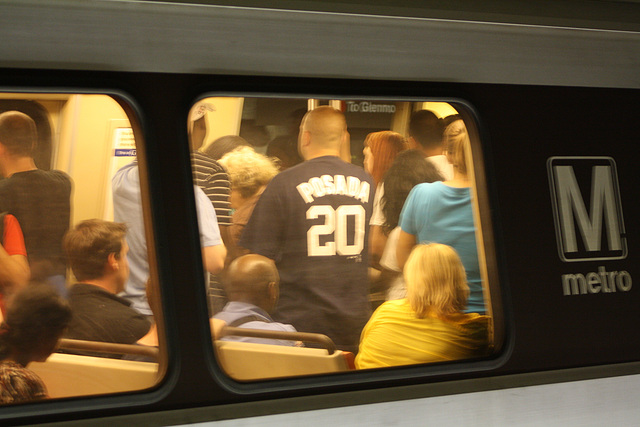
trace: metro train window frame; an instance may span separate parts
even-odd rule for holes
[[[158,367],[155,381],[150,387],[97,394],[88,394],[66,397],[56,397],[15,405],[1,405],[1,418],[29,414],[32,410],[38,413],[46,413],[50,410],[59,411],[89,410],[93,408],[114,408],[135,405],[147,405],[156,402],[167,392],[166,384],[175,373],[171,344],[174,340],[168,337],[167,323],[172,316],[165,297],[166,290],[162,283],[158,260],[156,232],[157,224],[153,217],[153,208],[146,151],[147,147],[145,134],[149,133],[145,123],[145,117],[139,104],[132,95],[117,89],[60,87],[36,87],[38,88],[0,86],[0,96],[15,95],[15,97],[1,99],[28,100],[38,101],[38,97],[55,101],[67,101],[73,96],[106,96],[119,106],[129,123],[135,142],[140,173],[140,187],[142,202],[144,233],[147,244],[150,274],[150,282],[159,296],[160,313],[156,318],[158,329],[159,350],[157,363]],[[56,157],[58,147],[49,146],[51,166],[44,170],[55,169],[53,162]],[[72,188],[72,214],[74,209],[75,184]],[[70,229],[76,225],[72,218]]]
[[[417,97],[397,96],[399,97],[369,95],[365,96],[298,93],[274,93],[211,91],[199,95],[190,105],[191,108],[207,98],[238,98],[303,99],[316,99],[329,104],[332,100],[347,101],[409,102],[441,102],[448,103],[457,110],[467,127],[470,138],[473,164],[473,186],[476,196],[474,200],[474,219],[477,231],[482,238],[485,258],[484,263],[489,297],[485,302],[493,308],[492,324],[493,346],[488,355],[475,358],[435,363],[349,371],[345,372],[244,381],[237,380],[227,374],[219,363],[214,349],[215,345],[211,337],[205,347],[210,373],[217,382],[233,393],[249,394],[290,390],[315,388],[359,382],[363,384],[395,379],[420,378],[427,378],[437,375],[466,372],[478,372],[493,369],[505,362],[505,345],[508,339],[505,319],[504,294],[505,290],[500,285],[497,256],[493,223],[495,219],[491,207],[484,155],[486,135],[481,136],[482,125],[477,110],[466,100],[456,97]],[[482,245],[478,241],[478,249]]]

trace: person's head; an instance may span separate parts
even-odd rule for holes
[[[226,154],[240,147],[245,146],[250,147],[250,144],[243,138],[239,136],[235,135],[227,135],[219,138],[214,141],[204,149],[204,153],[206,154],[215,160],[219,160]]]
[[[470,143],[468,134],[465,126],[463,120],[457,120],[453,122],[445,129],[444,136],[447,158],[454,168],[463,175],[467,175],[467,170],[466,157],[470,150]]]
[[[293,111],[288,115],[287,130],[289,135],[296,136],[298,135],[300,125],[305,115],[308,111],[306,108],[300,108]]]
[[[71,311],[69,306],[50,285],[39,283],[33,283],[19,290],[8,301],[5,319],[0,328],[0,360],[9,357],[25,366],[32,361],[44,362],[47,358],[56,348],[58,341],[71,319]]]
[[[407,298],[411,307],[419,318],[423,318],[428,315],[440,317],[458,313],[466,307],[469,291],[464,267],[457,253],[451,246],[435,243],[421,244],[414,247],[404,267],[404,276],[407,287]]]
[[[306,113],[300,125],[300,130],[298,140],[299,153],[304,160],[309,160],[313,158],[325,155],[331,155],[338,156],[340,153],[340,147],[346,141],[347,133],[347,129],[346,120],[342,112],[329,106],[321,106]]]
[[[422,183],[440,181],[443,179],[438,170],[432,162],[426,160],[420,151],[416,150],[407,150],[398,154],[384,177],[384,194],[382,198],[382,210],[385,216],[385,222],[383,226],[385,233],[388,233],[398,225],[400,213],[407,197],[412,188],[416,185]]]
[[[445,129],[452,123],[459,120],[462,120],[462,116],[459,114],[453,114],[440,119],[442,129]]]
[[[364,156],[364,169],[373,176],[376,185],[380,183],[397,154],[406,148],[406,142],[403,136],[398,133],[390,131],[371,132],[365,139],[363,152]]]
[[[129,275],[129,267],[127,259],[128,247],[125,238],[127,229],[125,224],[106,221],[98,219],[89,219],[81,222],[67,232],[63,240],[63,246],[67,257],[67,261],[77,279],[81,282],[89,282],[101,279],[108,279],[111,284],[110,289],[115,293],[122,291]]]
[[[36,125],[33,119],[24,113],[17,111],[8,111],[0,114],[0,151],[14,157],[32,157],[37,144],[37,132]]]
[[[428,151],[438,150],[442,148],[442,129],[441,122],[433,112],[426,110],[420,110],[413,113],[410,119],[409,130],[409,140],[412,148],[417,148]]]
[[[230,301],[237,301],[253,304],[269,312],[273,310],[277,303],[279,295],[279,277],[277,269],[274,262],[270,259],[260,255],[254,254],[249,254],[237,258],[229,265],[225,279],[225,289]]]
[[[264,147],[268,144],[270,140],[269,135],[265,126],[257,124],[255,120],[242,120],[239,133],[241,137],[247,141],[251,146],[256,147]]]
[[[210,111],[215,111],[215,106],[205,102],[201,102],[192,107],[189,117],[189,122],[188,131],[190,146],[191,150],[197,150],[202,146],[205,140],[207,131],[206,113]]]
[[[220,160],[220,164],[224,166],[228,173],[231,186],[231,194],[230,201],[233,207],[237,209],[248,199],[258,193],[278,172],[278,168],[274,161],[267,157],[254,151],[254,149],[248,146],[244,146],[224,155]]]

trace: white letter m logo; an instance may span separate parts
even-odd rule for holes
[[[551,157],[547,162],[551,194],[554,211],[557,241],[560,258],[566,262],[590,260],[622,259],[627,257],[627,249],[617,177],[616,165],[611,157]],[[590,210],[588,211],[578,182],[591,182],[591,191],[588,196],[590,201]],[[582,240],[578,242],[578,230]],[[602,248],[605,240],[608,248]]]

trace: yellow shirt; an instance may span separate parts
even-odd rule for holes
[[[452,316],[447,320],[431,317],[417,318],[406,299],[386,301],[377,309],[363,330],[361,335],[359,351],[355,361],[356,367],[362,369],[447,361],[468,358],[483,354],[487,347],[489,318],[475,313],[462,313]]]

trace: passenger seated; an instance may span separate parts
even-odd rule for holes
[[[224,321],[227,326],[252,329],[289,332],[296,332],[295,328],[290,325],[274,322],[269,314],[275,309],[279,296],[279,276],[274,262],[268,258],[258,255],[250,254],[239,257],[231,263],[228,269],[225,282],[225,289],[229,297],[230,302],[225,306],[222,312],[216,314],[213,318]],[[294,346],[298,344],[293,341],[234,336],[226,336],[221,340],[259,343],[277,345]]]
[[[0,326],[0,403],[17,403],[48,398],[46,386],[36,374],[27,368],[30,362],[44,362],[56,348],[59,339],[71,318],[71,311],[67,303],[61,299],[53,287],[45,284],[31,284],[21,289],[9,299],[5,320]]]
[[[457,253],[450,246],[434,243],[416,246],[411,253],[404,269],[404,275],[407,287],[407,298],[385,302],[376,310],[362,332],[359,350],[356,360],[356,368],[363,369],[447,361],[468,358],[485,354],[488,344],[488,333],[489,317],[473,313],[463,313],[469,293],[464,267]]]
[[[63,242],[69,265],[79,283],[72,286],[68,295],[73,317],[68,330],[65,334],[66,338],[124,344],[134,344],[150,330],[150,323],[146,317],[131,307],[129,301],[116,295],[122,291],[129,276],[129,266],[127,258],[128,246],[125,240],[126,228],[125,224],[92,219],[80,223],[66,234]]]

